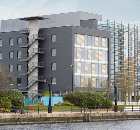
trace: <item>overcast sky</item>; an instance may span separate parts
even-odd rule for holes
[[[74,12],[80,11],[87,12],[91,13],[98,14],[102,15],[103,20],[109,19],[125,23],[130,23],[138,25],[140,29],[140,0],[0,0],[0,20],[14,19],[17,18],[33,16],[42,15],[57,14],[61,13]]]

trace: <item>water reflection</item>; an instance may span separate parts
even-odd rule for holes
[[[126,121],[110,121],[106,122],[108,121],[102,122],[89,122],[85,123],[87,122],[81,123],[67,123],[51,124],[42,124],[26,125],[14,125],[0,126],[0,130],[139,130],[140,128],[140,120],[128,120]]]

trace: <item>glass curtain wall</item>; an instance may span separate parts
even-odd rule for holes
[[[85,35],[79,34],[75,34],[74,59],[74,79],[74,83],[75,87],[100,87],[99,84],[99,80],[103,78],[107,79],[108,77],[108,56],[108,43],[107,38],[92,36]]]

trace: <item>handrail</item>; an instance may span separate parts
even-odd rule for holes
[[[32,59],[36,53],[39,53],[44,54],[44,48],[34,48],[29,52],[29,56],[28,57],[26,56],[22,56],[20,60],[21,61],[28,61]]]
[[[29,40],[28,44],[21,44],[20,48],[21,47],[30,47],[37,39],[44,40],[45,36],[44,34],[33,34],[29,39]]]
[[[40,67],[44,67],[44,62],[34,62],[27,68],[29,69],[22,70],[20,71],[20,75],[24,74],[27,75],[28,74],[29,75],[35,68]]]

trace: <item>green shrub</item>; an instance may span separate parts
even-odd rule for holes
[[[99,93],[98,92],[90,91],[76,91],[74,92],[69,92],[69,93],[64,95],[63,98],[64,101],[68,101],[76,106],[113,106],[113,103],[106,97],[105,97]]]
[[[69,102],[68,101],[64,101],[61,105],[62,106],[74,106],[74,104],[72,104]]]
[[[19,90],[15,89],[8,89],[4,90],[1,90],[0,93],[0,97],[7,97],[11,102],[13,106],[20,106],[18,108],[22,107],[23,105],[24,107],[24,99],[23,95]]]
[[[12,106],[12,104],[10,100],[6,97],[1,97],[0,100],[0,106],[2,110],[3,108],[6,109],[10,109]]]

